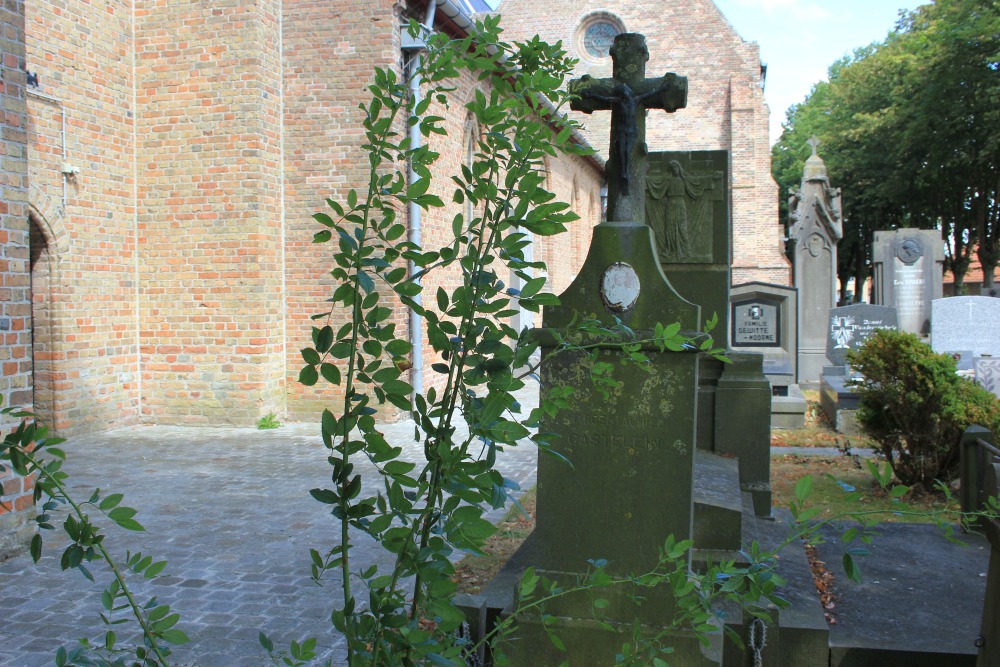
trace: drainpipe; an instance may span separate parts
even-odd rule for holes
[[[409,313],[409,329],[412,354],[411,384],[415,395],[423,392],[423,321],[421,316],[411,309]],[[422,61],[421,53],[418,49],[410,60],[407,70],[411,98],[415,104],[421,100],[421,78],[418,71]],[[411,201],[408,205],[409,221],[408,241],[421,246],[421,208]],[[433,30],[437,0],[429,0],[427,7],[423,25],[428,34]],[[414,124],[409,127],[410,148],[415,149],[421,146],[422,136],[418,125]],[[411,164],[407,167],[408,183],[413,184],[418,178]],[[416,272],[417,268],[412,261],[408,261],[408,269],[411,276]],[[418,305],[423,302],[419,293],[414,299]]]

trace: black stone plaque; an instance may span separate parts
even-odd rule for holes
[[[891,307],[867,304],[856,304],[829,310],[829,331],[826,356],[832,365],[839,366],[847,363],[846,355],[848,351],[860,348],[868,338],[880,329],[899,329],[896,309]]]

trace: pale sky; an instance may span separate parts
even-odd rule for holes
[[[928,1],[908,0],[713,0],[741,36],[760,45],[761,60],[768,66],[765,96],[771,111],[770,138],[772,145],[779,137],[787,108],[804,100],[815,83],[826,78],[827,68],[840,57],[852,53],[855,48],[883,40],[895,24],[900,9],[914,9]]]

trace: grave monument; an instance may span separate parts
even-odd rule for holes
[[[817,155],[818,139],[814,136],[810,141],[812,155],[806,160],[800,189],[792,193],[789,202],[789,237],[795,241],[793,258],[795,286],[799,289],[799,355],[798,370],[800,382],[814,387],[819,383],[823,368],[827,364],[826,351],[828,311],[836,305],[835,295],[837,282],[837,243],[843,235],[841,216],[841,194],[839,189],[831,187],[824,161]]]
[[[622,365],[619,351],[611,346],[598,351],[598,360],[612,362],[619,389],[605,395],[590,382],[591,357],[585,352],[556,354],[555,338],[548,331],[564,329],[579,313],[613,325],[616,319],[648,339],[657,323],[680,323],[683,331],[697,331],[701,321],[700,308],[680,297],[662,273],[651,228],[644,224],[646,154],[644,142],[645,109],[652,108],[674,111],[686,105],[687,80],[672,73],[656,79],[645,79],[646,47],[643,35],[621,34],[612,45],[613,78],[599,80],[587,77],[570,82],[570,90],[579,96],[572,108],[586,112],[612,110],[610,158],[606,168],[609,192],[607,222],[595,227],[590,251],[578,277],[560,297],[561,304],[543,311],[542,399],[549,387],[574,386],[574,405],[543,421],[541,430],[561,434],[556,448],[572,462],[572,467],[548,456],[539,458],[533,562],[537,573],[569,586],[588,570],[588,559],[607,559],[609,571],[623,576],[655,567],[659,549],[669,534],[684,540],[692,535],[692,486],[696,445],[697,353],[648,350],[651,369]],[[544,623],[538,614],[519,613],[516,639],[508,646],[512,665],[559,664],[610,664],[636,619],[653,629],[673,614],[673,598],[666,590],[651,595],[640,605],[626,593],[611,595],[607,609],[597,611],[585,595],[567,595],[545,610],[557,619]],[[719,659],[707,656],[693,636],[674,636],[675,656],[684,665],[720,665]],[[559,635],[568,650],[559,652],[548,638],[549,630]]]
[[[873,264],[873,280],[872,303],[896,308],[900,330],[924,336],[930,334],[931,302],[943,296],[943,275],[944,247],[940,232],[936,230],[901,229],[875,232],[872,250]]]
[[[729,345],[734,350],[763,354],[763,371],[769,381],[771,389],[771,428],[804,428],[807,403],[797,382],[798,342],[798,288],[759,282],[752,282],[732,287],[730,295],[730,312]]]
[[[612,110],[611,156],[607,168],[610,196],[607,222],[596,226],[587,259],[577,278],[560,296],[560,305],[543,309],[543,328],[534,331],[542,343],[542,400],[553,387],[572,386],[574,403],[540,423],[541,430],[559,435],[554,447],[573,464],[541,455],[538,466],[536,529],[482,594],[461,602],[472,625],[489,630],[498,615],[515,614],[517,581],[528,566],[566,590],[587,573],[590,559],[605,559],[610,574],[631,575],[653,568],[665,538],[692,539],[694,568],[708,560],[738,560],[755,535],[758,515],[770,515],[770,489],[767,480],[770,390],[759,353],[731,352],[729,365],[693,350],[660,352],[654,344],[642,345],[650,361],[641,367],[625,363],[619,346],[595,340],[596,361],[609,363],[616,388],[604,393],[591,379],[593,359],[589,353],[560,351],[557,334],[579,315],[629,327],[640,341],[650,339],[657,324],[677,323],[696,338],[705,310],[683,298],[663,273],[664,247],[653,228],[644,224],[646,158],[640,119],[645,106],[673,111],[685,105],[687,80],[672,74],[653,80],[644,79],[645,39],[639,34],[618,35],[611,50],[615,76],[609,80],[581,79],[569,84],[579,97],[573,107],[589,111]],[[628,637],[656,635],[674,617],[675,601],[670,589],[643,590],[643,600],[622,586],[600,590],[607,603],[597,609],[587,593],[571,593],[550,601],[543,612],[524,610],[516,613],[516,631],[504,645],[512,666],[610,664]],[[776,627],[761,657],[765,664],[825,665],[826,633],[815,598],[791,614],[794,641],[780,642]],[[743,664],[744,647],[714,632],[707,647],[684,629],[671,629],[664,641],[672,647],[671,664],[724,666]],[[739,609],[731,609],[718,620],[745,638],[748,626]],[[700,375],[707,368],[712,375],[710,411],[701,406]],[[712,216],[712,238],[723,224],[722,241],[728,248],[728,215]],[[706,296],[728,307],[728,276],[721,293]],[[804,556],[800,574],[806,590],[814,589]],[[704,240],[688,238],[688,248],[697,248]],[[562,651],[549,639],[557,635]],[[633,132],[621,124],[634,123]]]
[[[858,435],[862,431],[854,415],[860,404],[859,395],[847,383],[852,374],[847,362],[847,352],[859,349],[867,339],[880,329],[899,330],[896,308],[887,306],[867,304],[853,304],[848,306],[832,308],[827,319],[828,332],[826,348],[826,355],[831,364],[825,367],[821,379],[820,392],[821,406],[838,432],[848,435]]]

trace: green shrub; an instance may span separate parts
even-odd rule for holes
[[[861,396],[857,417],[864,429],[876,442],[899,480],[906,485],[930,489],[936,480],[949,480],[957,470],[959,459],[958,441],[963,430],[973,423],[996,430],[1000,423],[1000,402],[987,390],[956,374],[956,365],[952,356],[935,353],[913,334],[883,329],[870,338],[861,349],[848,355],[848,362],[864,377],[851,383]]]

